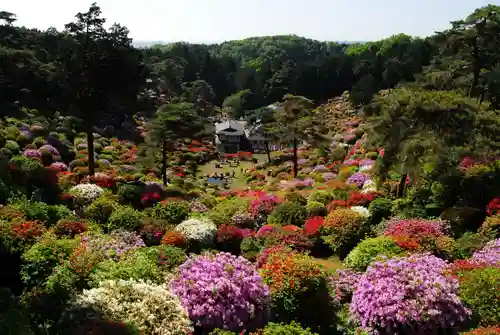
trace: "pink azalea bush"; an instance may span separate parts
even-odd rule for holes
[[[39,150],[33,149],[27,149],[23,152],[23,156],[27,157],[28,158],[41,158],[41,154]]]
[[[346,183],[349,184],[354,185],[358,187],[362,187],[366,181],[371,179],[371,177],[367,174],[357,172],[347,179]]]
[[[353,293],[356,289],[358,283],[361,277],[361,274],[356,272],[349,269],[343,270],[337,270],[335,274],[329,278],[329,283],[332,289],[332,298],[334,302],[339,303],[344,303],[350,301]]]
[[[500,266],[500,239],[496,239],[489,242],[481,249],[475,252],[471,257],[470,261],[475,264],[482,264],[490,266]]]
[[[383,235],[397,237],[409,237],[414,238],[421,242],[426,239],[433,239],[442,236],[448,235],[450,230],[449,221],[429,220],[416,218],[408,219],[392,218],[385,222],[384,225]]]
[[[361,277],[354,293],[350,307],[351,314],[360,321],[364,329],[383,334],[417,334],[438,329],[453,329],[469,318],[470,311],[464,307],[458,296],[459,282],[449,274],[447,263],[441,259],[428,254],[418,254],[412,256],[393,259],[373,263]]]
[[[222,252],[214,255],[208,254],[191,257],[179,268],[179,274],[171,283],[172,290],[180,299],[183,305],[187,310],[191,319],[197,327],[208,331],[217,328],[235,331],[261,326],[267,319],[270,301],[270,292],[255,268],[249,261],[242,257],[237,257],[229,253]]]

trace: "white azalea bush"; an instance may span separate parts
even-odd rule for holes
[[[122,322],[136,326],[141,333],[155,335],[185,335],[194,331],[188,315],[177,296],[172,293],[168,290],[166,285],[154,285],[141,281],[127,280],[111,280],[100,283],[99,287],[84,291],[77,297],[76,302],[77,307],[96,309],[111,319],[118,320]]]
[[[93,184],[78,184],[70,189],[68,193],[75,198],[76,202],[90,203],[97,199],[104,191],[102,188],[97,185]]]
[[[350,207],[350,209],[355,212],[363,218],[365,219],[369,218],[371,214],[370,213],[368,209],[368,208],[361,206],[354,206]]]
[[[180,232],[185,238],[189,243],[193,243],[200,246],[213,246],[217,233],[217,227],[212,220],[203,217],[201,218],[191,218],[184,221],[175,227],[175,231]]]

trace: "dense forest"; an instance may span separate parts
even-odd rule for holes
[[[111,68],[99,75],[113,78],[106,85],[113,87],[114,83],[126,81],[129,89],[120,88],[117,98],[136,98],[135,92],[152,88],[166,100],[181,99],[221,107],[225,100],[235,94],[239,101],[244,100],[242,108],[234,110],[242,116],[241,110],[257,108],[280,100],[285,93],[306,96],[319,104],[348,90],[355,105],[367,103],[375,93],[382,89],[393,88],[399,84],[416,80],[424,87],[442,89],[464,89],[469,94],[496,104],[498,93],[498,56],[495,52],[500,26],[497,6],[490,6],[478,10],[466,18],[452,23],[452,28],[423,39],[400,34],[383,40],[358,44],[341,44],[333,42],[321,42],[296,36],[258,37],[212,45],[175,43],[136,50],[131,46],[126,28],[114,25],[107,34],[115,36],[127,51],[134,54],[130,69],[124,73]],[[68,55],[84,57],[83,30],[75,31],[70,24],[64,32],[51,29],[45,31],[15,26],[16,15],[2,11],[2,25],[0,31],[1,64],[0,68],[1,108],[3,113],[16,109],[19,105],[46,110],[68,109],[64,90],[70,69]],[[91,20],[100,19],[89,14],[81,19],[92,25],[99,24]],[[105,37],[96,33],[92,38],[96,41]],[[136,112],[142,108],[135,106],[125,110]],[[228,102],[235,100],[234,95]]]

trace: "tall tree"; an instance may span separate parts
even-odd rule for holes
[[[185,103],[169,104],[163,106],[158,110],[155,118],[148,123],[148,137],[149,145],[155,148],[160,148],[161,154],[161,172],[162,180],[165,185],[168,183],[167,174],[167,163],[168,153],[174,151],[178,140],[188,138],[195,139],[203,132],[204,128],[202,120],[197,112],[196,107],[193,103]]]
[[[132,47],[131,40],[128,36],[128,29],[115,23],[108,31],[104,27],[105,19],[101,17],[101,9],[94,3],[86,13],[77,13],[76,21],[66,25],[66,32],[70,39],[66,45],[61,61],[64,73],[64,98],[68,113],[81,118],[84,122],[88,145],[88,160],[89,174],[93,175],[95,170],[93,136],[94,127],[104,114],[123,113],[130,110],[125,107],[137,100],[140,89],[144,82],[143,71],[140,53]]]
[[[276,109],[274,113],[275,122],[269,123],[266,128],[266,132],[280,139],[281,143],[291,143],[293,147],[293,172],[295,178],[298,172],[298,145],[303,142],[314,143],[320,143],[326,140],[325,136],[320,133],[321,122],[312,110],[314,105],[312,101],[304,97],[291,95],[284,96],[281,108]]]
[[[13,25],[11,24],[18,20],[17,19],[16,15],[13,13],[5,11],[0,11],[0,21],[4,21],[6,25]]]

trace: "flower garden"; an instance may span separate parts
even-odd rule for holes
[[[394,172],[387,181],[377,178],[376,167],[385,150],[371,147],[359,118],[350,119],[328,148],[299,147],[298,172],[294,179],[290,151],[275,152],[273,162],[256,164],[245,171],[246,189],[220,190],[196,176],[196,168],[214,159],[215,149],[208,141],[179,141],[177,151],[169,156],[169,185],[162,185],[155,165],[147,164],[146,150],[138,143],[96,133],[94,145],[98,173],[88,178],[86,137],[74,131],[73,119],[62,117],[50,121],[36,114],[25,120],[7,119],[1,135],[2,176],[0,184],[0,249],[3,268],[1,281],[0,334],[42,334],[225,334],[273,335],[278,334],[499,334],[500,320],[500,202],[498,186],[498,161],[465,161],[456,169],[462,185],[483,207],[483,215],[469,215],[459,206],[444,206],[445,193],[440,185],[424,185],[416,189],[411,177],[403,180],[409,190],[404,197],[397,197],[401,176]],[[319,261],[336,257],[342,261],[338,269],[327,268]]]

